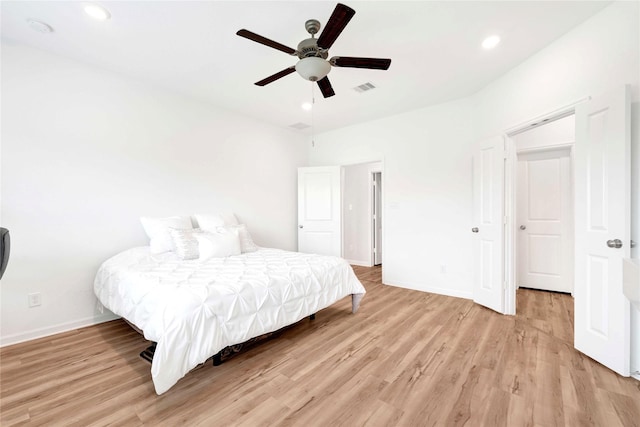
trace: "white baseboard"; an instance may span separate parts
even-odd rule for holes
[[[392,283],[383,283],[386,285],[398,287],[431,293],[448,296],[469,299],[473,299],[473,293],[469,291],[464,291],[446,288],[437,287],[424,285],[425,284],[411,283],[406,282],[402,283],[395,281]]]
[[[108,312],[107,312],[98,316],[94,316],[74,321],[46,327],[7,336],[0,337],[0,347],[3,347],[24,342],[57,334],[113,320],[117,319],[120,317]]]
[[[372,267],[372,266],[368,261],[364,261],[356,260],[344,259],[351,265],[353,265],[365,267]]]

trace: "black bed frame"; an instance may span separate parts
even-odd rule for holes
[[[250,339],[242,343],[226,347],[211,357],[214,366],[218,366],[222,364],[222,362],[231,358],[242,351],[253,347],[259,343],[280,333],[293,325],[289,325],[276,331],[258,336]],[[152,342],[152,344],[140,353],[140,357],[150,363],[153,361],[153,357],[156,349],[156,342]],[[315,320],[316,315],[315,313],[309,316],[309,320]]]

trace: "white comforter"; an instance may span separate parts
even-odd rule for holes
[[[256,252],[223,258],[212,258],[206,261],[181,261],[172,253],[151,256],[148,247],[139,247],[124,251],[104,262],[97,273],[94,285],[95,294],[104,306],[143,330],[145,338],[157,343],[151,370],[156,392],[161,395],[193,368],[225,347],[243,342],[251,338],[280,329],[316,312],[351,294],[358,295],[354,300],[353,311],[357,309],[359,298],[366,292],[348,264],[341,258],[290,252],[274,249],[261,249]]]

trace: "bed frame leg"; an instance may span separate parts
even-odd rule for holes
[[[154,354],[156,349],[156,345],[158,345],[154,342],[152,342],[152,344],[143,351],[140,353],[140,357],[149,362],[150,363],[152,363]]]
[[[310,315],[309,318],[311,320],[315,320],[316,316],[316,313],[314,313]]]
[[[221,355],[221,353],[219,352],[213,356],[213,366],[218,366],[222,364]]]

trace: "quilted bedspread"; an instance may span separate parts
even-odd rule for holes
[[[353,308],[354,313],[365,290],[346,261],[341,258],[262,248],[256,252],[222,258],[211,258],[205,261],[181,261],[172,253],[151,255],[147,246],[127,250],[105,261],[98,270],[94,284],[95,294],[105,307],[132,323],[143,331],[145,338],[157,343],[151,369],[155,389],[158,394],[164,393],[192,369],[227,346],[236,344],[294,323],[320,310],[349,295],[354,295]]]

